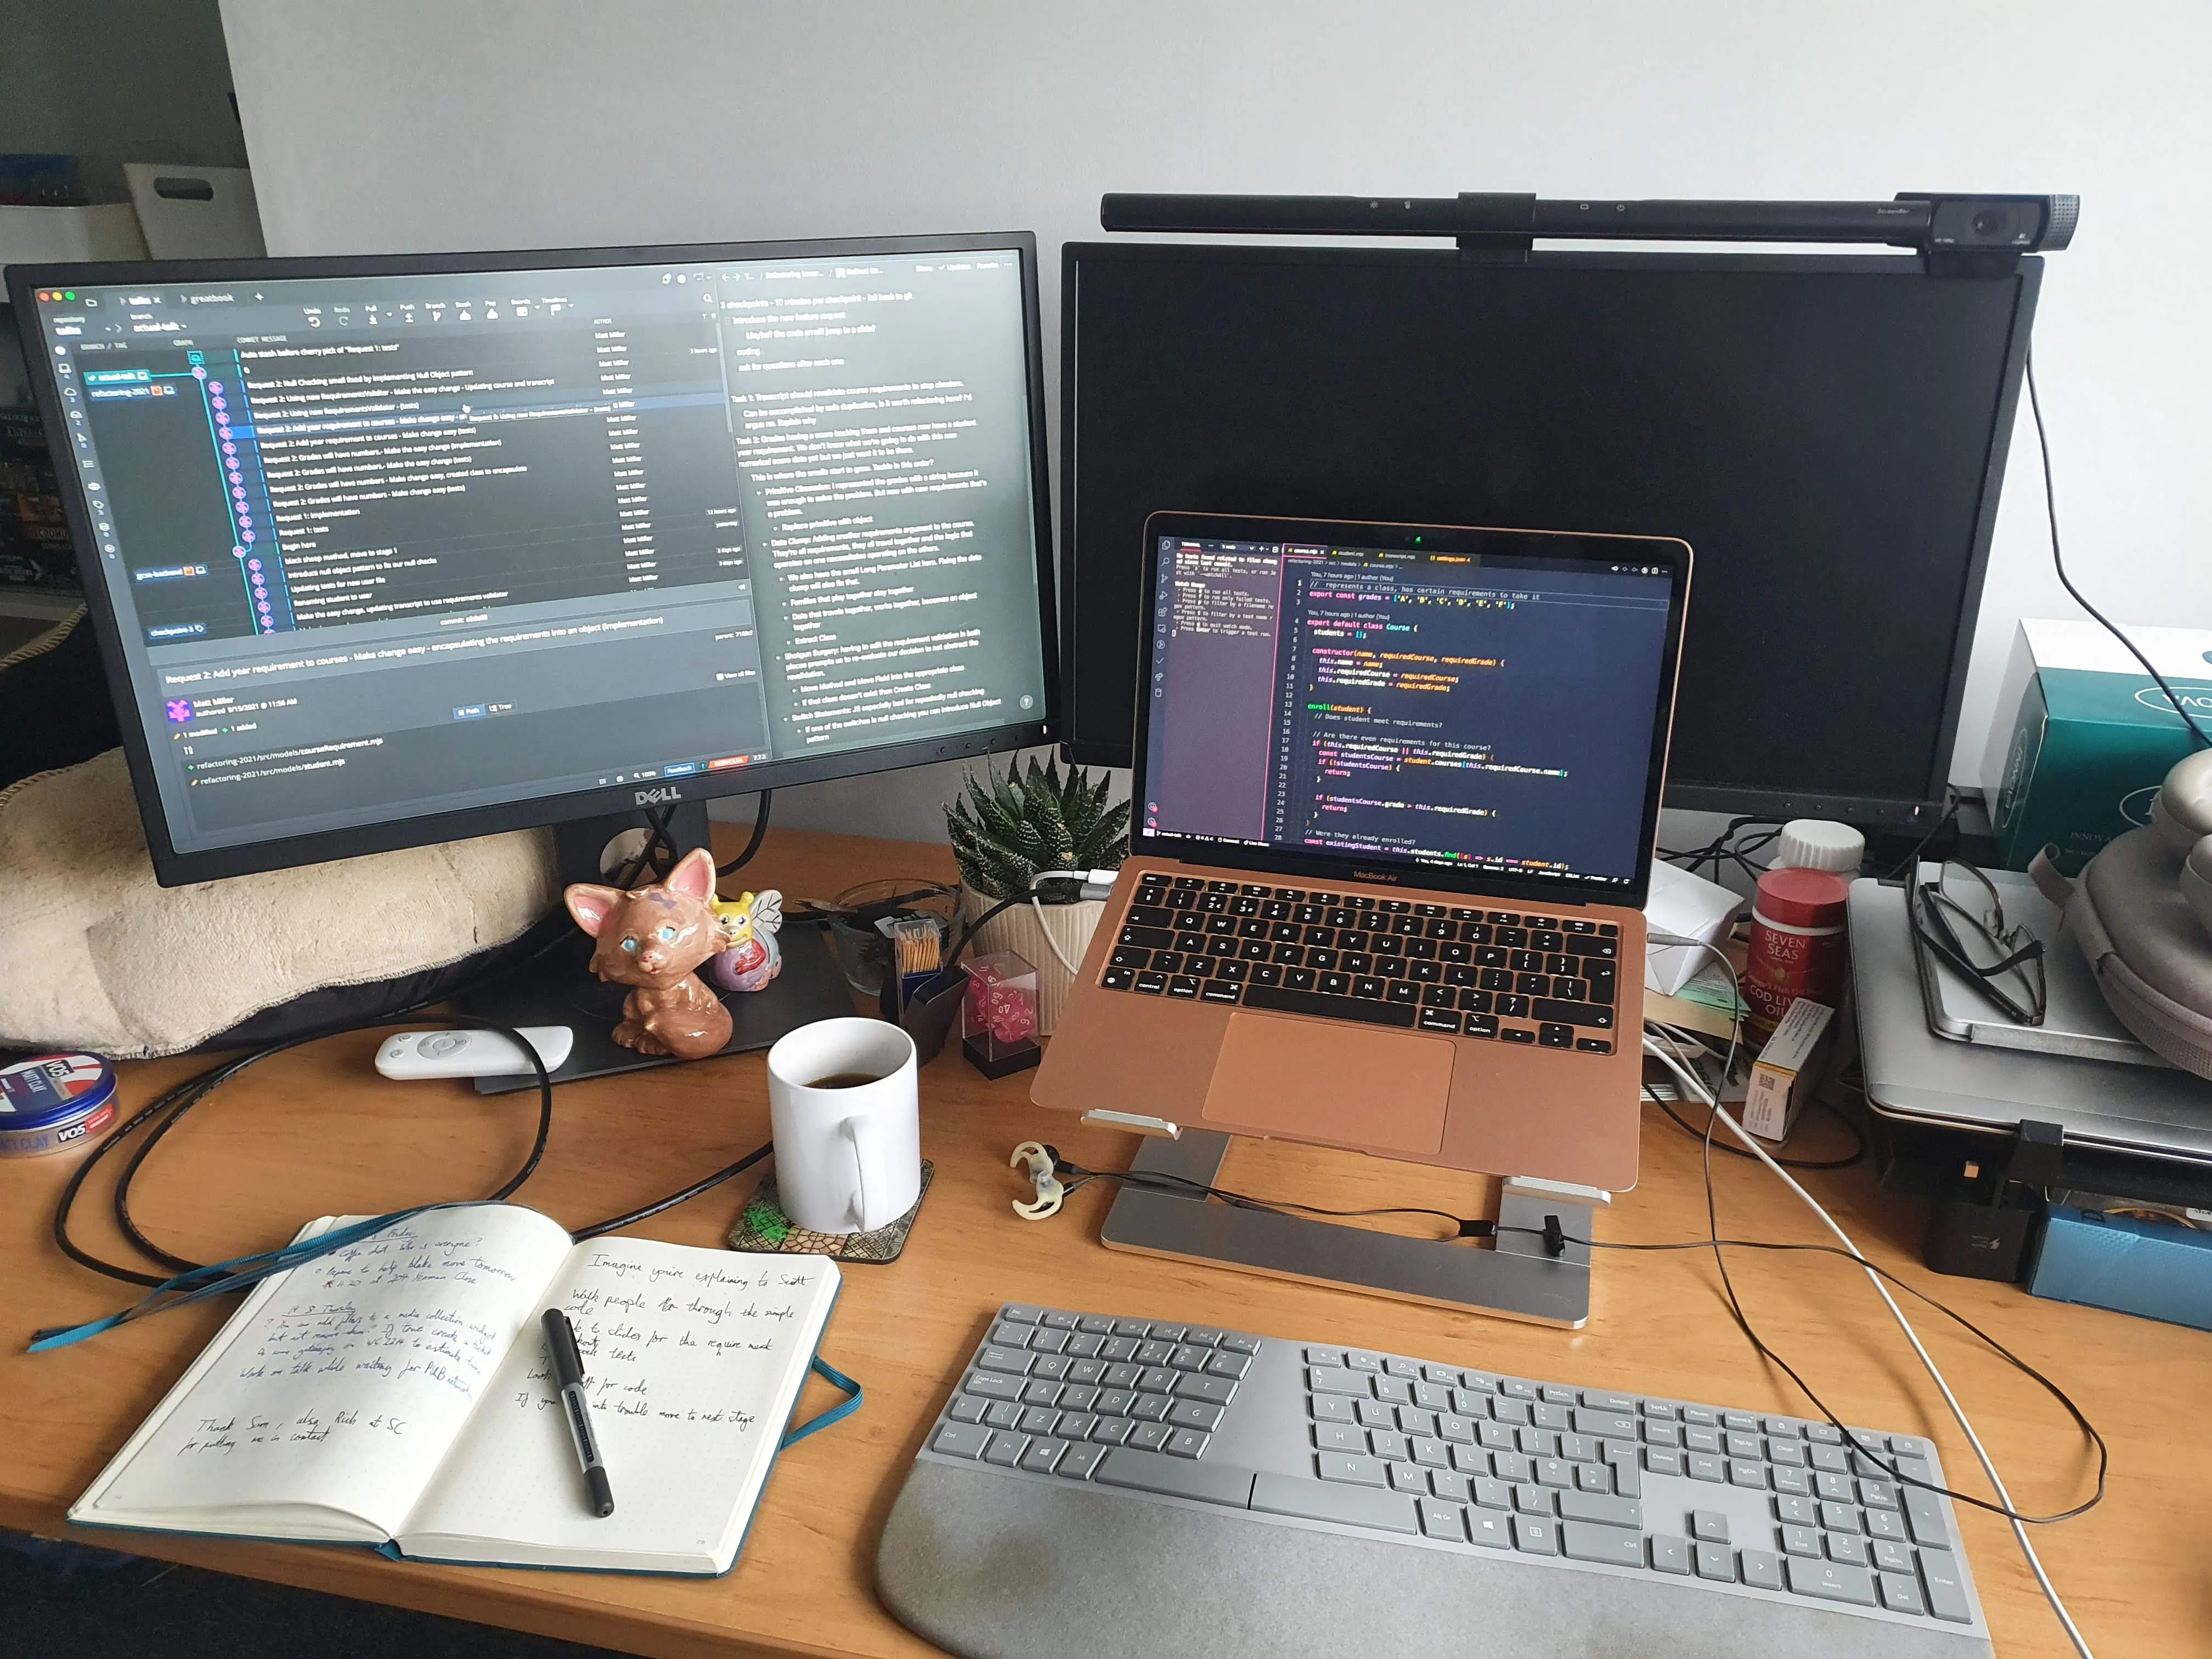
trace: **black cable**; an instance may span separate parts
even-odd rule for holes
[[[1819,1170],[1838,1170],[1855,1166],[1868,1156],[1869,1146],[1865,1134],[1847,1114],[1828,1101],[1814,1098],[1811,1103],[1831,1113],[1851,1135],[1855,1149],[1847,1156],[1832,1159],[1792,1158],[1776,1156],[1775,1162],[1785,1168]],[[1695,1139],[1705,1139],[1705,1132],[1679,1115],[1672,1103],[1657,1094],[1650,1083],[1644,1084],[1644,1093],[1674,1123]],[[1716,1149],[1726,1154],[1756,1162],[1754,1153],[1716,1141]]]
[[[2044,1388],[2064,1408],[2100,1455],[2095,1492],[2080,1504],[2047,1516],[2027,1515],[1936,1483],[1904,1474],[1881,1454],[1862,1443],[1813,1390],[1800,1374],[1757,1336],[1738,1304],[1723,1262],[1722,1275],[1735,1319],[1760,1355],[1778,1364],[1850,1445],[1900,1485],[1919,1487],[2026,1524],[2053,1524],[2078,1517],[2103,1501],[2110,1452],[2100,1432],[2062,1388],[1969,1320],[1880,1265],[1840,1246],[1715,1237],[1706,1241],[1644,1243],[1584,1240],[1559,1233],[1559,1242],[1589,1249],[1637,1252],[1716,1251],[1724,1248],[1776,1252],[1821,1254],[1840,1257],[1871,1272],[1947,1316],[1986,1345],[1992,1352]],[[1548,1237],[1555,1236],[1542,1229],[1508,1226],[1497,1231]]]
[[[1760,1338],[1744,1313],[1726,1264],[1719,1229],[1711,1159],[1714,1131],[1719,1121],[1717,1111],[1710,1116],[1705,1134],[1704,1180],[1709,1220],[1709,1242],[1731,1314],[1755,1352],[1781,1369],[1853,1449],[1902,1485],[1918,1486],[2023,1524],[2050,1524],[2082,1514],[2103,1499],[2110,1455],[2102,1437],[2063,1389],[1952,1310],[1853,1252],[1823,1245],[1756,1246],[1844,1255],[1900,1287],[1966,1328],[2012,1364],[2039,1382],[2063,1406],[2100,1453],[2096,1488],[2086,1503],[2048,1516],[2027,1516],[2002,1505],[1904,1475],[1895,1464],[1861,1442],[1805,1381],[1802,1375]]]
[[[741,852],[730,862],[717,866],[715,872],[717,880],[732,873],[747,864],[759,850],[769,826],[774,791],[770,788],[759,791],[756,822],[750,839]]]
[[[2025,358],[2025,375],[2040,454],[2053,564],[2060,583],[2082,610],[2106,629],[2131,653],[2157,685],[2201,745],[2212,748],[2212,738],[2191,714],[2169,684],[2129,636],[2096,608],[2071,581],[2063,565],[2056,518],[2055,491],[2048,442],[2038,395],[2031,350]]]
[[[574,1231],[571,1236],[578,1242],[602,1236],[649,1218],[691,1200],[727,1181],[761,1161],[773,1151],[773,1141],[757,1147],[732,1164],[674,1194],[634,1211]]]
[[[1056,1175],[1075,1177],[1063,1184],[1069,1194],[1094,1181],[1109,1181],[1140,1190],[1212,1197],[1237,1207],[1275,1213],[1344,1218],[1424,1214],[1450,1223],[1459,1238],[1488,1238],[1508,1233],[1543,1238],[1554,1251],[1567,1246],[1635,1252],[1714,1251],[1735,1320],[1758,1352],[1780,1367],[1848,1443],[1901,1485],[1917,1486],[2028,1524],[2051,1524],[2076,1517],[2103,1500],[2110,1453],[2100,1432],[2059,1386],[1961,1315],[1855,1252],[1830,1245],[1720,1238],[1711,1176],[1711,1124],[1708,1124],[1705,1189],[1713,1232],[1711,1240],[1656,1243],[1635,1243],[1580,1239],[1560,1231],[1553,1217],[1546,1229],[1504,1224],[1422,1206],[1390,1206],[1352,1210],[1326,1209],[1291,1201],[1261,1200],[1164,1172],[1091,1170],[1063,1158],[1054,1146],[1044,1147]],[[2064,1407],[2100,1455],[2096,1490],[2087,1501],[2050,1516],[2028,1516],[1929,1481],[1905,1475],[1890,1461],[1860,1441],[1791,1366],[1762,1341],[1742,1311],[1720,1252],[1727,1248],[1836,1255],[1869,1269],[1950,1318],[2046,1390]]]
[[[1884,879],[1893,880],[1916,865],[1921,854],[1956,817],[1962,802],[1955,791],[1947,785],[1944,796],[1945,810],[1934,824],[1887,872]]]
[[[153,1276],[104,1261],[77,1246],[69,1235],[69,1222],[76,1198],[94,1167],[141,1126],[167,1109],[168,1113],[138,1146],[118,1182],[112,1202],[118,1226],[131,1243],[151,1260],[181,1273],[203,1267],[155,1245],[137,1225],[129,1211],[130,1185],[155,1146],[191,1109],[228,1079],[264,1059],[335,1034],[317,1034],[267,1046],[223,1062],[173,1087],[103,1139],[73,1172],[57,1204],[52,1234],[63,1252],[82,1267],[125,1282],[155,1288],[167,1282],[168,1276]],[[539,1086],[539,1118],[532,1146],[520,1168],[490,1196],[490,1201],[503,1201],[526,1182],[538,1166],[549,1140],[553,1107],[551,1079],[541,1059],[514,1028],[465,1016],[453,1016],[461,1025],[500,1032],[516,1042],[529,1060]],[[373,1030],[404,1022],[397,1018],[354,1029]]]

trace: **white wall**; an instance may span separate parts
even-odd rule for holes
[[[2201,182],[2212,148],[2212,8],[2193,0],[1723,3],[1721,0],[1374,0],[1324,4],[1267,0],[965,0],[956,5],[575,0],[222,0],[233,68],[270,252],[428,251],[1030,228],[1045,247],[1097,234],[1097,198],[1109,189],[1419,193],[1528,189],[1547,196],[1881,198],[1904,188],[2081,192],[2085,210],[2075,247],[2051,258],[2036,337],[2071,571],[2118,620],[2212,626],[2211,217]],[[2000,516],[1954,776],[1974,777],[2014,618],[2075,614],[2051,574],[2034,453],[2024,419]],[[787,819],[930,837],[951,779],[923,775],[793,792]],[[1047,337],[1057,338],[1056,283],[1045,296]]]

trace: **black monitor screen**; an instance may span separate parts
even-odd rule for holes
[[[214,281],[167,275],[35,289],[33,312],[111,626],[171,853],[191,856],[501,807],[524,823],[889,764],[1041,729],[1048,686],[1030,252],[1009,244],[736,258],[730,249],[656,250],[649,261],[296,276],[276,262]]]
[[[1443,549],[1358,545],[1357,527],[1346,526],[1346,541],[1236,539],[1191,533],[1158,534],[1139,830],[1151,849],[1203,860],[1209,847],[1256,849],[1281,858],[1351,858],[1513,880],[1595,897],[1641,891],[1650,848],[1644,834],[1668,693],[1669,652],[1680,589],[1673,557],[1620,543],[1612,559],[1582,553],[1577,538],[1500,537]],[[1528,553],[1522,548],[1562,539],[1578,545],[1574,557]]]
[[[1071,245],[1066,252],[1061,561],[1068,742],[1077,759],[1114,763],[1130,756],[1145,520],[1158,511],[1499,526],[1679,537],[1696,552],[1667,795],[1671,803],[1789,816],[1805,811],[1896,823],[1928,821],[1944,787],[2039,262],[1998,278],[1930,277],[1909,257],[1537,254],[1525,265],[1474,264],[1447,252]]]

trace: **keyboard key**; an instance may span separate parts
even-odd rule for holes
[[[983,1451],[983,1462],[1010,1468],[1016,1466],[1027,1447],[1027,1438],[1024,1434],[1002,1430],[993,1433]]]
[[[1717,1510],[1699,1510],[1692,1512],[1690,1517],[1690,1532],[1692,1538],[1700,1541],[1727,1543],[1730,1541],[1728,1517],[1724,1513]]]
[[[979,1425],[957,1422],[944,1425],[932,1442],[932,1449],[944,1454],[972,1459],[981,1456],[989,1442],[991,1431]]]
[[[1388,1485],[1384,1463],[1380,1460],[1371,1456],[1321,1451],[1316,1456],[1317,1473],[1322,1480],[1381,1488]]]
[[[1738,1552],[1738,1564],[1741,1578],[1745,1584],[1768,1590],[1781,1591],[1785,1588],[1782,1559],[1769,1551],[1747,1548]]]
[[[1869,1564],[1869,1558],[1865,1540],[1856,1535],[1832,1533],[1824,1535],[1828,1559],[1863,1566]]]
[[[1794,1557],[1817,1558],[1822,1554],[1819,1533],[1812,1528],[1794,1524],[1784,1524],[1779,1528],[1780,1541],[1784,1553]]]
[[[1902,1544],[1907,1540],[1907,1532],[1903,1520],[1896,1513],[1878,1510],[1868,1510],[1863,1516],[1869,1537],[1879,1540],[1886,1540]]]
[[[1311,1392],[1365,1397],[1371,1396],[1371,1382],[1367,1376],[1358,1372],[1338,1369],[1309,1368],[1307,1386]]]
[[[1569,1025],[1547,1022],[1537,1027],[1537,1041],[1540,1045],[1555,1048],[1571,1048],[1573,1044],[1573,1028]]]
[[[1735,1553],[1726,1545],[1709,1542],[1698,1542],[1693,1547],[1696,1573],[1701,1578],[1724,1583],[1734,1583],[1735,1576]]]
[[[1430,1490],[1437,1497],[1453,1504],[1464,1505],[1473,1500],[1472,1486],[1466,1476],[1450,1470],[1438,1469],[1429,1472]]]
[[[1169,1425],[1158,1421],[1138,1421],[1132,1429],[1125,1443],[1132,1449],[1152,1451],[1156,1451],[1164,1447],[1172,1431]]]
[[[1939,1619],[1962,1623],[1971,1622],[1972,1612],[1959,1567],[1948,1551],[1922,1551],[1918,1560],[1930,1610]]]
[[[1877,1582],[1883,1606],[1890,1611],[1914,1614],[1924,1614],[1926,1607],[1917,1581],[1910,1576],[1893,1573],[1877,1574]]]
[[[1072,1447],[1060,1460],[1054,1472],[1060,1477],[1078,1480],[1090,1479],[1109,1449],[1105,1445],[1087,1444]]]
[[[962,1423],[975,1423],[980,1421],[986,1409],[986,1401],[963,1395],[955,1397],[947,1407],[947,1413],[953,1420]]]
[[[1680,1576],[1688,1576],[1692,1571],[1691,1544],[1686,1538],[1665,1535],[1652,1535],[1648,1540],[1650,1565],[1655,1571]]]
[[[1068,1443],[1055,1439],[1039,1439],[1033,1442],[1021,1457],[1018,1467],[1028,1472],[1036,1474],[1051,1474],[1064,1452],[1068,1449]]]
[[[1875,1540],[1870,1547],[1874,1565],[1881,1571],[1911,1573],[1914,1571],[1914,1558],[1909,1547],[1890,1540]]]
[[[1011,1401],[1000,1401],[989,1406],[982,1420],[987,1427],[998,1430],[1012,1430],[1018,1425],[1022,1408]]]
[[[1394,1462],[1389,1465],[1389,1482],[1392,1490],[1419,1495],[1428,1491],[1427,1470],[1413,1463]]]
[[[1563,1519],[1642,1531],[1644,1509],[1640,1503],[1613,1497],[1580,1492],[1562,1492],[1558,1498],[1559,1511]]]
[[[1789,1588],[1794,1593],[1809,1597],[1867,1607],[1875,1606],[1875,1595],[1871,1575],[1864,1569],[1841,1564],[1809,1560],[1793,1557],[1786,1564]]]
[[[1903,1490],[1906,1513],[1914,1542],[1923,1547],[1947,1549],[1950,1547],[1949,1534],[1943,1519],[1941,1499],[1936,1493],[1919,1487],[1908,1487]]]
[[[1563,1522],[1559,1530],[1564,1554],[1570,1559],[1627,1567],[1641,1567],[1644,1564],[1644,1543],[1640,1534],[1609,1527],[1569,1521]]]
[[[1637,1431],[1634,1419],[1620,1410],[1599,1410],[1584,1408],[1573,1411],[1573,1425],[1577,1432],[1598,1437],[1632,1440],[1635,1437]]]
[[[1102,1445],[1120,1445],[1127,1440],[1136,1425],[1127,1418],[1101,1418],[1097,1419],[1088,1436],[1089,1441]]]
[[[1242,1508],[1249,1507],[1255,1472],[1224,1464],[1198,1462],[1126,1446],[1108,1450],[1094,1477],[1097,1483]]]
[[[1272,1473],[1262,1473],[1252,1480],[1249,1504],[1255,1511],[1367,1527],[1408,1534],[1415,1534],[1421,1529],[1416,1500],[1410,1496],[1350,1486],[1332,1486]]]
[[[1821,1525],[1826,1529],[1856,1534],[1861,1531],[1857,1511],[1850,1504],[1823,1501],[1820,1505]]]
[[[1210,1432],[1218,1427],[1224,1415],[1223,1407],[1200,1400],[1179,1400],[1173,1405],[1164,1420],[1177,1426]]]
[[[1559,1536],[1556,1522],[1543,1516],[1516,1514],[1511,1521],[1516,1547],[1521,1552],[1538,1555],[1553,1556],[1559,1554]]]
[[[1244,991],[1244,1007],[1350,1020],[1357,1022],[1412,1028],[1416,1019],[1416,1008],[1397,1001],[1377,1001],[1355,997],[1325,997],[1313,991],[1255,983]],[[1407,991],[1406,1003],[1418,999],[1418,988],[1402,981],[1392,989]]]
[[[1466,1529],[1461,1509],[1458,1505],[1433,1498],[1426,1498],[1417,1500],[1422,1532],[1427,1536],[1457,1542],[1466,1541]]]
[[[1203,1431],[1188,1426],[1174,1428],[1164,1449],[1169,1454],[1173,1456],[1196,1459],[1202,1454],[1209,1437]]]
[[[1692,1480],[1717,1483],[1726,1480],[1726,1461],[1717,1455],[1692,1452],[1686,1458],[1686,1472]]]
[[[1615,1022],[1612,1008],[1599,1004],[1551,998],[1539,997],[1533,1000],[1529,1012],[1539,1021],[1559,1023],[1571,1027],[1578,1026],[1604,1030],[1611,1029]]]

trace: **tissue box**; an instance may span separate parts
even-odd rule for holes
[[[1802,998],[1794,1000],[1754,1064],[1739,1117],[1746,1129],[1767,1139],[1779,1141],[1787,1137],[1797,1113],[1818,1077],[1818,1061],[1834,1012],[1828,1006]]]
[[[2022,620],[1998,695],[1999,718],[1984,760],[1983,780],[2003,866],[2022,871],[2046,844],[2058,848],[2055,860],[2062,873],[2075,874],[2110,839],[2148,822],[2149,806],[2166,771],[2193,747],[2191,735],[2159,688],[2127,649],[2095,623]],[[2206,678],[2212,629],[2130,628],[2130,635],[2200,720],[2212,720],[2212,680]]]
[[[1655,857],[1644,914],[1649,933],[1665,933],[1717,945],[1726,936],[1733,917],[1747,902],[1732,890]],[[1650,989],[1671,996],[1713,957],[1707,951],[1684,945],[1670,946],[1648,944],[1644,979]]]

